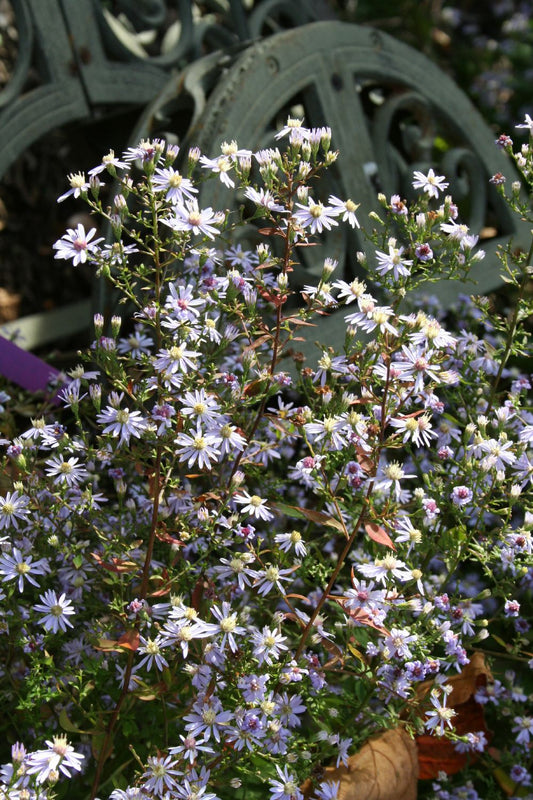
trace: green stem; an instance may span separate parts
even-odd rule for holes
[[[519,294],[516,300],[512,318],[510,322],[504,354],[501,359],[498,371],[493,383],[485,415],[489,415],[494,403],[497,389],[512,348],[514,337],[517,327],[521,304],[525,291],[526,287],[530,280],[530,277],[525,269],[524,274],[520,286]],[[530,264],[533,257],[533,241],[527,256],[527,264]]]

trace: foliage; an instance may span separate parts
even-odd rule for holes
[[[373,216],[368,234],[377,258],[355,258],[360,277],[334,279],[336,263],[326,255],[319,284],[304,286],[301,306],[295,306],[290,276],[302,247],[320,246],[322,233],[343,224],[359,226],[354,200],[320,196],[320,176],[336,159],[329,129],[310,130],[290,119],[271,148],[253,153],[226,142],[215,160],[157,141],[144,141],[118,158],[111,152],[88,175],[72,174],[66,196],[80,197],[114,232],[111,245],[79,223],[54,244],[57,259],[90,264],[133,309],[132,323],[95,316],[96,340],[57,392],[60,405],[46,404],[25,431],[6,440],[5,493],[0,502],[3,623],[0,695],[5,709],[3,791],[8,798],[34,797],[189,798],[271,797],[275,800],[301,800],[305,791],[323,800],[343,795],[324,769],[381,749],[379,735],[443,738],[469,762],[454,785],[474,780],[487,798],[527,787],[533,719],[527,713],[527,669],[532,663],[530,624],[524,611],[531,599],[531,441],[530,378],[516,366],[529,349],[524,327],[532,307],[527,295],[531,256],[508,249],[502,256],[505,278],[517,293],[516,307],[496,320],[486,299],[462,296],[450,311],[425,292],[442,275],[463,277],[482,256],[475,234],[460,222],[444,176],[415,173],[416,203],[381,196],[382,214]],[[493,674],[483,665],[470,689],[481,727],[459,730],[453,676],[494,655]],[[316,338],[322,317],[344,313],[347,335],[337,349],[318,343],[316,364],[303,364],[297,348],[304,332]],[[201,207],[201,174],[224,182],[240,208],[225,212]],[[232,242],[252,221],[260,244],[252,251]],[[531,153],[526,146],[515,158],[531,188]],[[455,797],[453,783],[427,785],[426,796]],[[531,213],[516,185],[508,201],[522,216]],[[4,433],[16,423],[8,408]]]

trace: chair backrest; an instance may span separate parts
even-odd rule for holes
[[[513,179],[510,164],[494,143],[494,135],[461,90],[447,76],[420,53],[371,28],[333,21],[312,22],[244,45],[237,35],[231,48],[192,60],[175,76],[167,73],[192,55],[205,29],[191,27],[190,2],[178,3],[182,25],[175,45],[162,55],[145,58],[135,50],[135,36],[114,27],[97,0],[77,0],[75,10],[68,0],[14,0],[24,35],[14,82],[0,115],[0,173],[28,145],[47,130],[74,119],[85,119],[109,104],[134,101],[145,108],[131,138],[177,129],[183,151],[192,143],[211,155],[225,139],[236,138],[246,147],[270,146],[274,132],[289,116],[305,115],[306,124],[332,126],[334,146],[342,152],[334,177],[334,193],[361,204],[358,214],[361,220],[376,207],[377,192],[410,198],[412,171],[434,167],[450,181],[450,191],[461,210],[462,220],[480,234],[487,256],[473,276],[478,286],[445,282],[431,287],[446,304],[461,292],[487,293],[500,284],[497,249],[512,237],[515,246],[524,248],[530,228],[518,225],[488,179],[498,171]],[[78,304],[6,323],[0,333],[10,339],[19,331],[23,347],[30,349],[90,326],[91,300],[82,300]],[[269,13],[288,6],[283,0],[262,0],[247,18],[240,0],[230,3],[240,37],[263,31]],[[355,231],[350,237],[333,232],[327,239],[328,255],[339,260],[339,275],[351,276],[356,269],[355,250],[368,248]],[[27,94],[20,92],[30,61],[25,48],[34,46],[35,38],[44,57],[46,80]],[[218,183],[210,182],[201,201],[216,208],[228,204]],[[327,343],[337,340],[339,321],[332,315],[318,333]],[[309,282],[321,267],[308,259],[295,274],[296,280]],[[224,40],[228,28],[214,26],[214,42]],[[306,4],[291,4],[298,12],[304,22]]]

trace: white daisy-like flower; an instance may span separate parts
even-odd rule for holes
[[[449,185],[444,176],[437,176],[431,167],[426,175],[418,170],[413,173],[414,179],[412,184],[415,189],[421,189],[431,197],[438,198],[440,192],[445,190]]]
[[[270,511],[267,505],[267,501],[256,495],[250,495],[247,491],[243,490],[241,494],[235,496],[234,501],[243,506],[240,510],[243,514],[248,514],[256,518],[267,521],[273,518],[273,515]]]

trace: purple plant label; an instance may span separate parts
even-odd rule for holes
[[[0,374],[21,387],[31,392],[46,391],[50,380],[59,374],[57,370],[30,352],[26,351],[7,339],[0,337]]]

